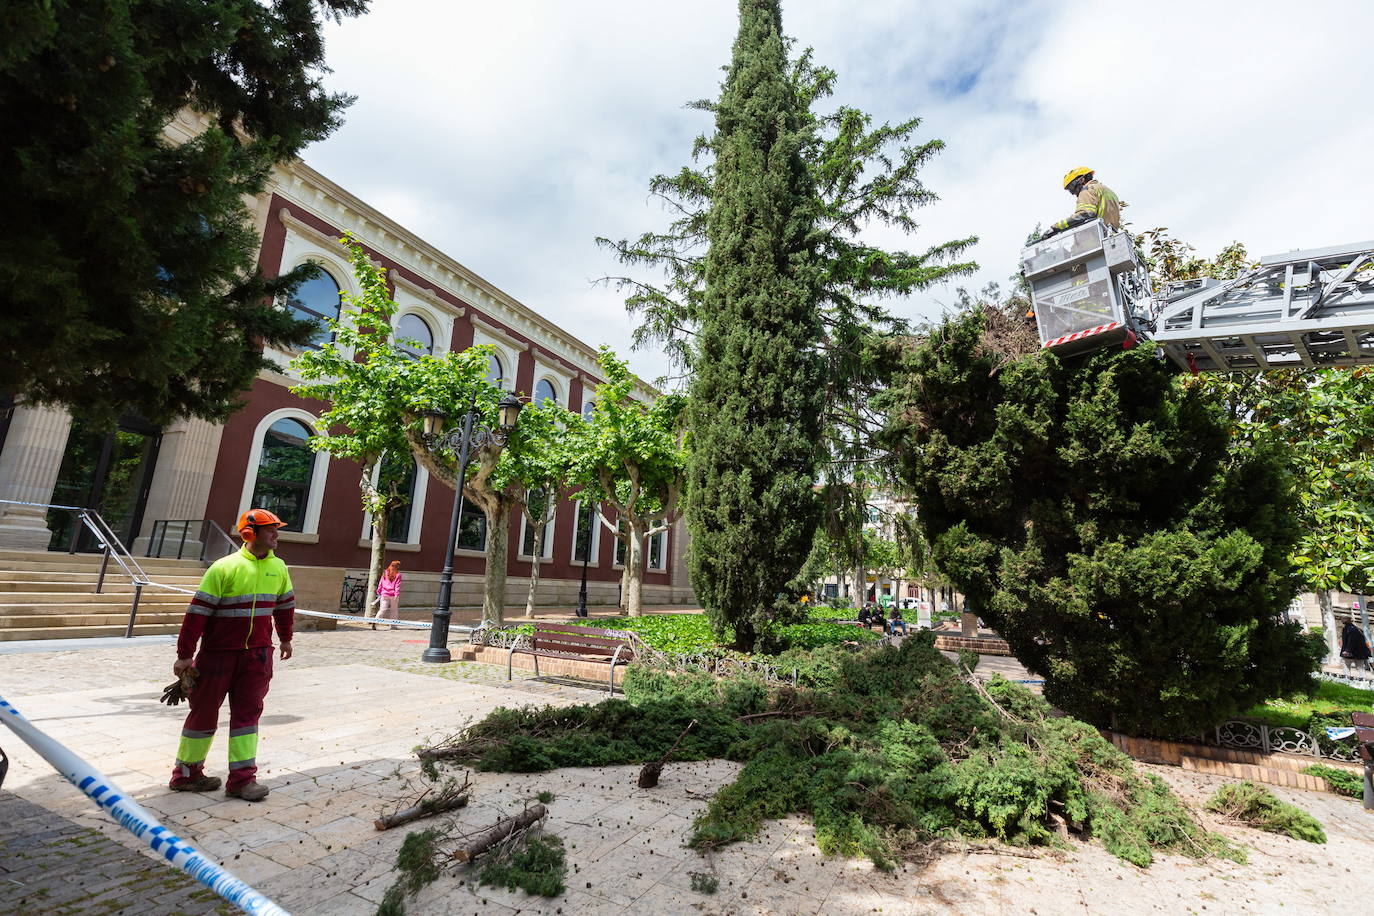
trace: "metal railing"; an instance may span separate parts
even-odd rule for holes
[[[13,505],[67,512],[72,515],[74,520],[90,532],[101,548],[102,558],[95,590],[97,594],[102,593],[110,561],[112,557],[134,587],[129,618],[124,638],[132,638],[142,592],[144,587],[164,588],[179,591],[185,590],[152,582],[137,561],[97,511],[91,508],[0,499],[0,505]],[[68,553],[77,554],[77,537],[74,530]]]
[[[189,542],[192,547],[199,544],[198,559],[204,563],[210,563],[237,550],[237,546],[229,534],[217,523],[209,519],[161,519],[154,522],[145,553],[145,557],[184,559]]]

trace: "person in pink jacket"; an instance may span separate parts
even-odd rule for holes
[[[399,597],[401,592],[403,577],[400,572],[400,561],[394,560],[388,566],[380,578],[377,589],[378,603],[377,618],[399,619]]]

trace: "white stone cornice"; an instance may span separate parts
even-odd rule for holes
[[[471,321],[482,329],[484,333],[505,342],[519,351],[526,352],[532,351],[535,345],[520,339],[475,312],[470,317]]]
[[[434,290],[416,283],[393,271],[390,278],[398,287],[416,296],[431,305],[457,317],[462,317],[467,313],[464,307],[456,306],[440,297]]]

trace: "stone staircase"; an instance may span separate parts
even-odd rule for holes
[[[111,558],[101,594],[95,593],[102,557],[98,555],[5,549],[0,549],[0,641],[123,636],[126,630],[134,589],[117,563]],[[140,600],[134,635],[177,634],[189,598],[185,594],[145,587]],[[198,584],[205,567],[197,560],[135,558],[148,577],[160,583],[194,589]]]

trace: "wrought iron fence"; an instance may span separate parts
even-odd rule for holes
[[[1318,736],[1300,729],[1284,726],[1274,726],[1246,720],[1233,719],[1225,722],[1208,734],[1197,736],[1202,743],[1266,753],[1279,752],[1345,761],[1357,761],[1358,755],[1353,737],[1334,739],[1324,735]]]

